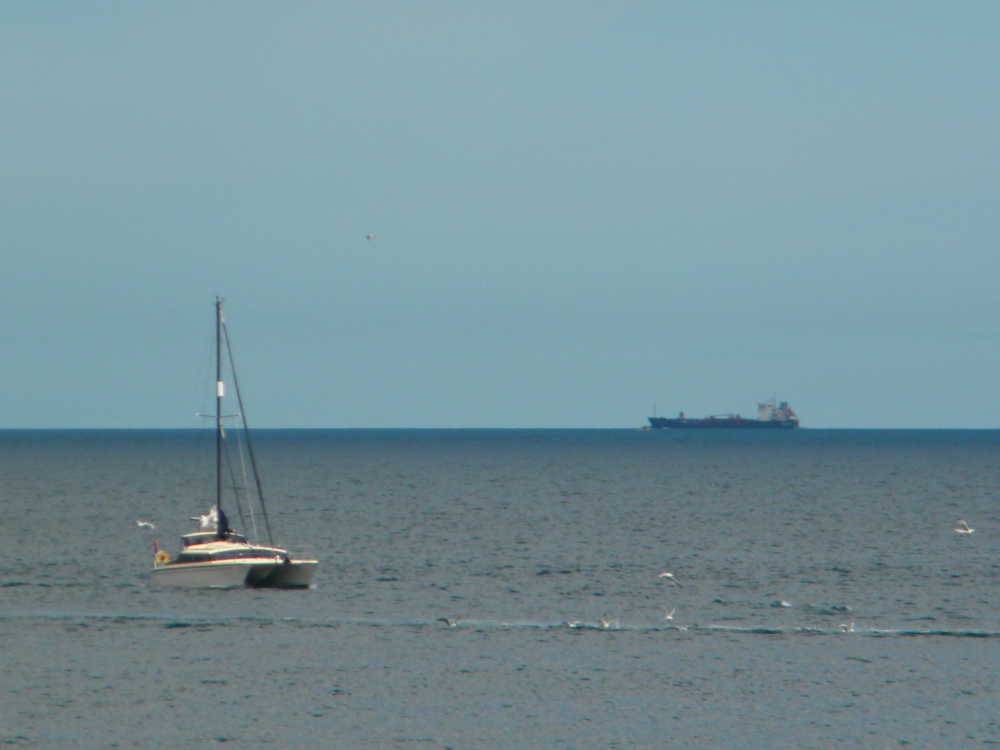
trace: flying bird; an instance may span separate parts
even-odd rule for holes
[[[370,241],[376,239],[379,235],[372,233],[366,235],[366,240]]]
[[[963,519],[959,519],[957,522],[958,526],[953,530],[958,533],[969,534],[974,533],[974,529],[969,527],[968,523]]]
[[[153,530],[155,529],[155,525],[151,522],[140,520],[136,520],[136,525],[140,528],[147,528]]]
[[[664,620],[673,620],[673,616],[675,612],[675,609],[667,610],[666,606],[660,605],[664,612]]]
[[[443,617],[439,617],[441,618],[437,618],[436,622],[440,622],[444,623],[447,627],[456,627],[461,618],[457,617],[452,619],[450,619]]]
[[[683,588],[683,586],[675,577],[672,573],[668,572],[663,572],[658,575],[658,578],[664,578],[675,585]]]

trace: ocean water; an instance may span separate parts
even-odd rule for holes
[[[277,544],[318,555],[316,586],[309,591],[151,590],[152,534],[135,526],[136,518],[156,522],[159,542],[170,550],[213,501],[213,436],[207,431],[0,431],[0,746],[35,748],[661,748],[967,748],[1000,744],[1000,431],[832,431],[803,429],[792,433],[688,433],[630,430],[399,430],[261,431],[255,440]],[[976,529],[969,536],[952,531],[961,516]],[[672,571],[680,587],[658,574]]]

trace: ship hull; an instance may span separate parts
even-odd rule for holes
[[[229,588],[242,587],[265,588],[310,588],[315,569],[318,564],[316,560],[289,560],[286,556],[284,560],[252,558],[248,559],[228,559],[199,562],[174,562],[156,566],[151,572],[151,583],[158,587],[206,588]]]
[[[170,564],[151,570],[151,583],[158,587],[205,588],[232,588],[252,585],[251,581],[262,580],[278,567],[278,563],[271,561],[266,563],[236,560],[236,561]]]
[[[799,427],[798,420],[762,420],[739,418],[715,418],[711,417],[700,419],[649,417],[650,426],[654,429],[794,429]]]

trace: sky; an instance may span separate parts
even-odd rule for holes
[[[250,424],[263,428],[631,428],[653,415],[755,414],[758,400],[789,400],[806,428],[999,428],[1000,418],[1000,2],[409,2],[67,2],[11,0],[0,5],[0,390],[0,428],[188,428],[209,391],[214,296],[222,296]]]

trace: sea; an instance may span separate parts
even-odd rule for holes
[[[0,430],[0,746],[20,748],[706,748],[973,748],[1000,744],[1000,431],[802,430],[791,431],[495,430],[263,430],[254,435],[274,540],[297,556],[313,554],[321,561],[309,590],[169,590],[149,586],[154,542],[172,552],[214,501],[214,433],[200,430]],[[966,520],[974,533],[956,533],[958,519]]]

